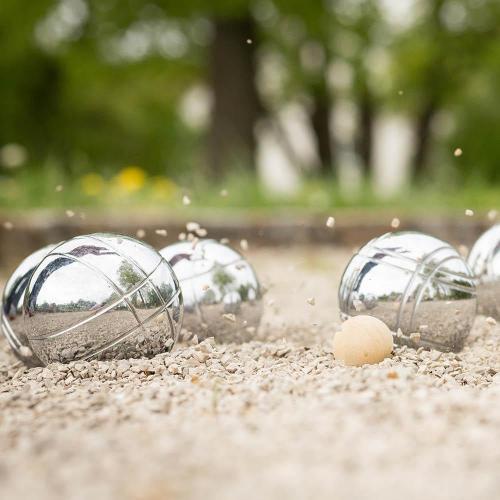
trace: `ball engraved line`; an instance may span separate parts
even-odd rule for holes
[[[128,338],[137,332],[137,330],[156,318],[160,316],[165,312],[169,318],[168,306],[165,305],[160,309],[153,314],[137,325],[135,325],[132,329],[125,332],[108,343],[102,346],[97,350],[91,352],[86,355],[82,358],[86,360],[103,353],[108,350],[124,342]],[[178,292],[174,299],[178,296]]]
[[[367,261],[372,262],[376,264],[388,266],[405,272],[411,273],[414,271],[383,260],[365,255],[361,253],[359,253],[355,255],[361,257]],[[456,289],[466,292],[473,292],[472,287],[451,283],[444,279],[439,278],[435,278],[435,282],[448,286],[452,286]],[[469,281],[471,280],[471,276],[468,276],[461,273],[451,273],[447,272],[446,274],[455,277],[463,278]]]
[[[128,255],[125,255],[113,245],[107,241],[104,241],[96,235],[89,235],[88,238],[98,242],[106,246],[116,254],[136,267],[141,273],[145,279],[145,281],[151,286],[163,305],[172,305],[173,300],[180,294],[176,293],[173,298],[169,299],[168,304],[167,303],[154,282],[150,280],[151,277],[161,265],[166,263],[171,272],[171,276],[175,285],[177,285],[177,290],[179,290],[179,285],[176,281],[175,275],[165,259],[159,253],[160,261],[153,271],[148,275],[135,259],[134,259]],[[170,313],[171,312],[167,309],[167,315],[171,332],[175,339],[175,331]],[[138,319],[136,314],[134,308],[134,316]],[[123,237],[132,241],[131,238]]]
[[[417,265],[414,270],[412,275],[408,281],[402,296],[398,313],[396,324],[396,330],[401,328],[401,324],[404,310],[404,308],[408,302],[412,284],[416,281],[417,278],[424,278],[416,289],[416,295],[419,295],[422,289],[423,284],[427,285],[430,276],[435,272],[437,265],[432,268],[427,265],[430,260],[439,253],[444,250],[449,250],[449,247],[445,246],[441,246],[428,253],[423,259],[419,260]],[[415,302],[414,304],[413,310],[409,327],[411,327],[413,320],[413,315],[415,311]],[[450,257],[446,257],[438,264],[440,265],[444,260],[448,260]]]
[[[96,351],[91,352],[79,359],[88,359],[101,353],[121,343],[135,333],[138,329],[151,320],[159,316],[166,311],[171,335],[175,337],[175,332],[170,314],[168,308],[180,294],[180,289],[178,288],[175,294],[167,303],[160,293],[156,286],[149,278],[165,262],[162,258],[150,275],[147,275],[142,268],[139,268],[145,279],[132,290],[124,294],[111,278],[98,268],[87,262],[73,255],[60,252],[51,252],[51,255],[60,256],[79,263],[103,278],[114,290],[120,298],[109,307],[91,316],[85,320],[69,327],[61,332],[56,332],[44,337],[34,337],[29,341],[41,341],[54,338],[69,332],[84,324],[93,320],[112,309],[121,303],[125,303],[130,311],[133,315],[137,323],[131,330],[124,332],[109,343],[102,346]],[[141,322],[134,306],[129,300],[129,296],[141,290],[146,284],[150,285],[162,303],[162,308]],[[130,259],[122,255],[113,248],[100,240],[96,238],[92,238],[112,250],[123,259],[129,263]]]
[[[427,279],[429,275],[426,273],[422,273],[422,265],[427,259],[431,255],[437,252],[449,248],[447,247],[440,247],[432,252],[422,261],[417,260],[407,256],[401,256],[400,254],[373,246],[372,248],[379,251],[390,257],[401,257],[417,265],[414,272],[406,268],[393,263],[384,261],[383,258],[376,258],[366,255],[360,251],[354,256],[362,258],[366,262],[371,262],[375,264],[388,266],[409,273],[413,273],[412,277],[419,275]],[[356,277],[351,277],[349,285],[349,294],[345,297],[339,297],[339,305],[343,304],[342,309],[348,311],[352,308],[350,301],[356,281]],[[434,278],[435,282],[455,289],[461,291],[475,295],[475,292],[471,286],[466,286],[454,283],[438,278]],[[445,273],[451,277],[462,277],[470,281],[471,277],[462,273],[450,272]],[[452,258],[449,256],[438,263],[433,270],[431,274],[433,275],[438,267],[442,265],[443,261]],[[397,328],[400,328],[400,315],[398,310]],[[410,322],[413,323],[414,311]],[[458,259],[458,254],[452,257]]]
[[[388,256],[393,257],[397,259],[406,260],[414,264],[418,265],[421,261],[409,256],[395,252],[390,249],[386,249],[374,246],[368,248],[370,248],[386,254]],[[471,277],[467,274],[454,272],[444,271],[443,273],[450,276],[455,277],[462,277],[468,279]],[[370,259],[370,256],[364,255],[361,251],[369,245],[365,245],[357,254],[365,257]],[[390,264],[400,269],[407,270],[409,269],[393,264]],[[444,246],[437,249],[449,249],[449,247]],[[434,249],[431,253],[435,253]]]
[[[161,265],[166,263],[171,271],[170,267],[159,253],[160,261],[153,271],[148,275],[135,259],[129,256],[124,254],[107,241],[104,241],[96,235],[89,235],[88,238],[98,242],[113,251],[124,260],[130,263],[138,269],[145,279],[140,286],[136,293],[140,291],[146,284],[150,285],[164,306],[160,311],[158,311],[141,323],[138,318],[135,306],[127,301],[127,305],[131,306],[134,315],[139,324],[135,328],[119,337],[110,345],[93,355],[99,354],[124,341],[136,331],[140,327],[142,327],[148,321],[155,318],[164,312],[166,312],[170,329],[170,334],[176,342],[176,331],[173,325],[173,321],[170,312],[168,308],[180,294],[180,286],[177,286],[177,289],[173,297],[166,301],[154,282],[150,280],[151,276],[159,269]],[[172,271],[172,276],[175,286],[176,282],[175,276]],[[143,327],[144,332],[146,333]]]
[[[18,340],[6,315],[2,311],[1,321],[1,325],[3,333],[7,340],[10,346],[17,352],[18,352],[22,344]]]
[[[451,260],[462,260],[458,255],[451,255],[444,258],[438,263],[436,265],[432,271],[427,277],[427,279],[422,283],[414,301],[412,313],[410,321],[410,328],[412,328],[414,323],[415,316],[417,309],[421,302],[425,290],[429,283],[432,279],[435,274],[444,263]],[[472,289],[469,293],[473,294]]]
[[[58,332],[54,332],[49,335],[38,337],[33,337],[29,340],[34,340],[36,341],[50,339],[63,335],[97,318],[113,309],[124,301],[130,309],[134,309],[134,311],[131,311],[139,324],[141,323],[136,314],[134,314],[135,310],[133,306],[127,299],[132,295],[140,291],[146,283],[153,285],[147,278],[124,295],[121,291],[103,272],[79,258],[72,255],[61,253],[51,253],[51,255],[64,257],[79,263],[100,275],[105,277],[105,279],[113,288],[119,296],[117,300],[106,306],[87,318]],[[152,274],[156,271],[161,264],[161,263],[153,270]]]
[[[130,297],[141,290],[147,282],[148,284],[153,285],[148,279],[145,279],[124,295],[119,293],[120,298],[104,307],[91,316],[82,320],[77,323],[57,332],[52,333],[48,335],[40,337],[32,337],[31,340],[43,340],[55,338],[70,332],[75,329],[86,324],[93,320],[110,311]],[[50,255],[56,255],[76,260],[75,257],[60,253],[54,253]],[[151,274],[155,273],[162,263],[160,263],[152,272]],[[175,296],[169,301],[168,305],[171,305],[172,301],[176,298]],[[86,265],[84,262],[78,261],[81,264]]]

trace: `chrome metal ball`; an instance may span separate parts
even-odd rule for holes
[[[395,342],[416,347],[423,346],[445,351],[460,351],[475,319],[477,301],[474,277],[469,267],[456,250],[447,243],[431,236],[416,232],[395,232],[373,239],[359,250],[350,261],[342,277],[339,289],[339,304],[343,317],[365,314],[371,315],[383,320],[395,334]]]
[[[8,280],[3,291],[1,318],[1,329],[9,344],[16,356],[28,366],[42,366],[41,362],[32,351],[24,331],[23,314],[22,308],[23,306],[25,293],[29,280],[34,270],[44,258],[56,245],[48,245],[26,257],[19,265]]]
[[[33,351],[43,364],[54,362],[67,362],[78,359],[109,359],[151,356],[171,349],[177,338],[182,322],[182,296],[178,282],[171,268],[158,252],[148,245],[128,237],[109,234],[97,234],[76,237],[55,247],[46,255],[32,274],[26,290],[23,307],[25,334]]]
[[[201,339],[212,336],[221,342],[245,342],[254,338],[262,315],[262,297],[260,285],[256,273],[244,257],[230,247],[210,239],[204,239],[195,243],[181,242],[166,247],[159,252],[171,265],[179,280],[183,292],[185,313],[183,327],[195,334]]]
[[[481,235],[472,248],[468,257],[468,263],[477,279],[478,310],[481,314],[488,315],[500,320],[500,224],[497,224]]]

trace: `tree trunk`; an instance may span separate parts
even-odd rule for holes
[[[415,152],[413,162],[413,175],[415,180],[421,180],[427,171],[427,159],[430,141],[432,121],[437,111],[437,104],[435,99],[430,99],[423,109],[421,114],[417,117],[416,130],[416,139]]]
[[[214,21],[215,33],[210,55],[211,81],[214,98],[213,116],[209,141],[209,164],[212,176],[220,179],[231,166],[240,165],[254,169],[255,143],[254,128],[261,110],[261,106],[255,83],[255,27],[253,19],[249,16],[237,19],[218,19]]]
[[[332,147],[332,139],[330,127],[330,104],[326,89],[315,89],[313,92],[313,108],[311,114],[311,121],[312,127],[316,141],[316,145],[319,159],[320,160],[319,169],[321,176],[326,177],[331,177],[334,173],[334,151]]]
[[[356,150],[361,160],[364,177],[370,177],[372,170],[373,129],[374,115],[374,105],[372,97],[368,89],[364,88],[360,96],[358,106],[359,111],[358,132],[356,142]]]
[[[425,83],[422,87],[428,92],[425,98],[421,113],[417,117],[415,133],[416,133],[416,139],[415,150],[413,160],[413,176],[414,180],[421,180],[429,171],[427,163],[428,153],[431,140],[431,127],[433,119],[437,112],[441,101],[439,89],[447,89],[445,83],[447,76],[443,69],[441,62],[443,55],[440,50],[437,49],[432,52],[432,56],[428,61],[428,66],[426,74]],[[432,4],[432,9],[430,13],[429,26],[435,38],[437,47],[442,47],[445,31],[442,24],[441,15],[444,0],[435,0]]]

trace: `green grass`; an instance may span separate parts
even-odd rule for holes
[[[438,183],[417,188],[408,188],[389,198],[380,198],[366,185],[356,192],[343,190],[331,180],[306,180],[298,192],[289,196],[282,196],[268,192],[252,177],[246,174],[234,175],[217,185],[211,184],[200,175],[193,179],[187,179],[182,183],[175,183],[171,180],[146,178],[143,185],[134,192],[118,188],[116,178],[104,179],[100,193],[86,194],[82,189],[82,179],[69,176],[55,166],[45,166],[35,171],[31,170],[16,172],[16,176],[0,177],[0,210],[4,212],[16,212],[40,208],[57,210],[116,211],[134,211],[140,209],[147,211],[191,211],[201,209],[219,211],[250,211],[260,213],[319,213],[356,210],[392,212],[396,214],[420,214],[424,215],[443,214],[462,214],[467,207],[479,212],[500,208],[500,186],[482,184],[478,182],[460,186],[451,187]],[[185,194],[191,199],[191,206],[183,206],[182,199]],[[227,190],[227,196],[221,195],[221,190]],[[63,186],[59,192],[56,186]]]

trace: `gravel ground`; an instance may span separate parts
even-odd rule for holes
[[[143,499],[240,498],[320,498],[499,499],[500,491],[500,327],[480,316],[463,352],[457,354],[397,348],[393,357],[378,365],[355,368],[342,367],[331,355],[331,342],[337,321],[336,288],[349,252],[319,247],[249,251],[249,256],[269,289],[265,299],[266,311],[259,339],[242,345],[216,344],[210,340],[179,346],[173,353],[146,360],[72,363],[28,370],[18,365],[1,343],[0,363],[0,498],[74,499],[105,498]]]

